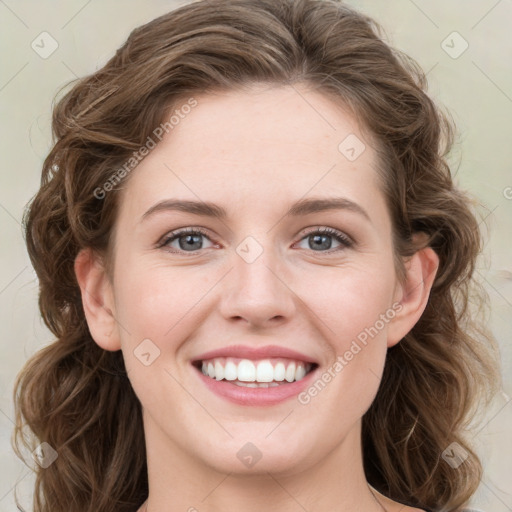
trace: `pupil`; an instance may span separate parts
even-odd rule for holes
[[[312,235],[313,240],[314,238],[314,243],[317,244],[320,242],[320,246],[321,245],[321,241],[322,239],[327,240],[325,239],[330,239],[330,237],[325,235],[320,235],[316,234],[318,235]],[[325,243],[324,245],[319,248],[325,249],[329,249],[331,247],[331,243]],[[316,248],[320,247],[317,245],[316,244]]]
[[[197,239],[196,243],[197,243],[199,247],[195,247],[195,249],[200,249],[202,244],[201,245],[200,237],[203,235],[185,235],[184,237],[180,237],[180,248],[182,249],[191,248],[194,243],[194,239]],[[181,243],[183,238],[187,239],[186,240],[185,244]]]

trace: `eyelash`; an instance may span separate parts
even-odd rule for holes
[[[312,251],[325,254],[331,254],[352,247],[354,243],[352,239],[340,232],[332,228],[325,227],[323,228],[318,228],[312,231],[305,233],[299,240],[299,242],[312,235],[320,234],[321,235],[327,235],[332,237],[342,245],[337,248],[325,251]],[[158,244],[158,248],[165,248],[170,243],[184,235],[195,235],[200,234],[210,239],[209,234],[204,230],[200,228],[187,228],[185,229],[172,232],[165,236],[163,240]],[[174,250],[164,249],[174,254],[188,254],[192,256],[198,253],[195,251],[190,251]]]

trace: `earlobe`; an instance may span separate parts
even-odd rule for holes
[[[114,351],[121,349],[115,314],[112,287],[100,257],[90,248],[82,249],[75,259],[74,268],[76,277],[81,290],[82,301],[83,307],[90,332],[95,342],[105,350]]]
[[[420,318],[426,308],[431,289],[439,266],[439,258],[436,252],[430,247],[425,247],[414,254],[405,264],[406,272],[406,281],[402,284],[398,285],[396,299],[402,306],[389,326],[388,333],[388,347],[395,345],[411,330]]]

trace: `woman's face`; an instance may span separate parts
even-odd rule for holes
[[[393,265],[390,217],[377,181],[376,154],[352,117],[321,95],[299,87],[257,88],[250,92],[195,96],[196,106],[183,109],[178,123],[144,159],[126,182],[116,226],[111,310],[117,322],[104,347],[110,350],[122,349],[130,381],[142,405],[149,457],[174,457],[178,454],[223,472],[278,472],[292,474],[312,466],[344,445],[353,455],[358,451],[360,420],[374,399],[380,382],[387,349],[405,334],[393,331],[402,296]],[[312,201],[339,200],[337,208],[316,208]],[[254,373],[259,381],[275,381],[268,387],[254,387]],[[307,363],[314,369],[303,378],[299,368]],[[172,208],[176,202],[194,203],[194,208]],[[214,379],[201,373],[203,359],[206,372],[216,370]],[[199,232],[170,237],[186,229]],[[224,212],[224,218],[207,212]],[[237,385],[227,376],[247,385]]]

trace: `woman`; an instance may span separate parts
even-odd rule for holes
[[[380,37],[376,23],[333,0],[210,0],[191,3],[138,28],[103,68],[76,83],[54,108],[55,144],[44,163],[42,184],[25,215],[27,247],[40,281],[40,310],[56,340],[29,359],[16,381],[17,437],[25,423],[32,430],[40,459],[34,511],[93,511],[346,510],[377,511],[462,510],[478,486],[482,469],[466,432],[479,401],[491,398],[499,383],[496,343],[471,310],[467,297],[474,292],[473,270],[481,245],[478,223],[468,206],[469,198],[454,186],[445,158],[452,141],[452,127],[425,92],[425,77],[413,61],[393,50]]]

